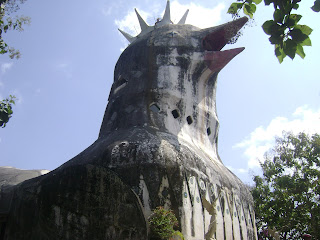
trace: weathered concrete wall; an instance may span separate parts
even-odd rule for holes
[[[16,240],[33,239],[148,239],[148,230],[146,219],[154,208],[161,206],[172,209],[179,220],[180,228],[186,239],[190,240],[215,238],[219,240],[244,239],[256,239],[256,233],[251,195],[243,183],[221,163],[217,149],[219,123],[217,115],[215,98],[218,72],[235,56],[244,49],[220,51],[245,23],[247,19],[240,19],[233,22],[204,30],[188,25],[160,24],[150,30],[146,30],[136,38],[120,57],[115,68],[114,81],[109,97],[109,101],[97,141],[80,154],[57,169],[45,175],[22,183],[12,188],[11,193],[13,197],[10,211],[2,214],[6,218],[4,239]]]
[[[118,177],[113,172],[103,168],[90,165],[83,166],[78,165],[56,170],[49,174],[32,180],[27,180],[14,190],[11,209],[8,215],[6,231],[3,239],[13,239],[17,240],[22,239],[42,240],[73,239],[93,239],[97,240],[104,239],[147,239],[147,232],[146,223],[140,202],[135,193]]]

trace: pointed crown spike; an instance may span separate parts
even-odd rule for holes
[[[190,9],[188,9],[180,20],[177,24],[185,24],[186,20],[189,10]]]
[[[149,27],[148,25],[143,19],[138,12],[136,8],[135,10],[136,14],[138,18],[141,29],[141,33],[142,32],[148,29]]]
[[[136,37],[134,37],[127,33],[119,29],[119,30],[123,35],[130,43],[134,42],[137,38],[141,37],[148,33],[152,31],[156,28],[164,26],[164,25],[173,24],[172,20],[171,22],[170,5],[170,0],[167,0],[167,2],[164,14],[162,19],[157,19],[157,21],[154,26],[149,26],[141,16],[135,7],[135,11],[140,25],[141,31]],[[178,23],[179,24],[184,25],[189,11],[190,10],[187,10]]]
[[[168,0],[167,3],[165,11],[163,18],[161,22],[164,24],[170,24],[171,22],[170,7],[170,1]]]
[[[125,38],[131,43],[137,38],[133,37],[129,34],[119,29],[118,29]]]

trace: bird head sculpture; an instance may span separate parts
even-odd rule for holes
[[[216,79],[219,72],[227,63],[245,48],[239,48],[222,51],[223,47],[235,36],[247,21],[245,17],[228,23],[213,27],[201,29],[185,23],[188,10],[177,24],[172,23],[170,16],[170,4],[168,0],[163,18],[157,21],[154,26],[149,26],[135,9],[141,28],[141,33],[134,37],[123,31],[119,30],[130,43],[120,57],[116,65],[114,75],[114,81],[109,98],[109,103],[100,132],[100,137],[106,136],[115,130],[131,128],[137,126],[151,127],[162,132],[167,132],[178,137],[180,141],[207,153],[215,159],[219,159],[217,152],[217,144],[219,123],[216,111]]]

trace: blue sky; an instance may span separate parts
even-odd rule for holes
[[[31,24],[22,32],[11,32],[5,35],[6,42],[21,51],[22,57],[18,60],[12,60],[6,55],[0,57],[0,99],[12,94],[18,98],[13,117],[5,128],[0,130],[0,166],[11,166],[23,169],[54,169],[81,152],[97,139],[113,78],[114,66],[123,49],[129,44],[118,31],[118,27],[134,35],[139,34],[139,26],[134,14],[134,8],[138,9],[149,25],[153,25],[156,19],[162,16],[166,4],[165,0],[150,0],[112,1],[102,0],[92,1],[58,0],[54,1],[28,0],[16,14],[31,17]],[[229,63],[218,75],[217,108],[220,125],[218,149],[222,161],[240,178],[247,183],[251,182],[252,173],[259,173],[258,159],[262,159],[263,153],[273,146],[274,136],[280,135],[283,130],[296,132],[305,131],[311,133],[320,132],[320,82],[319,78],[320,30],[318,24],[320,15],[309,10],[314,1],[308,0],[298,11],[304,15],[301,22],[314,29],[311,35],[313,47],[305,47],[306,57],[303,61],[298,55],[294,61],[288,58],[280,65],[274,56],[273,49],[261,28],[262,23],[272,17],[272,7],[259,6],[255,20],[251,21],[236,44],[224,48],[246,47],[246,49]],[[172,21],[176,22],[181,18],[186,9],[190,9],[187,23],[200,27],[207,27],[221,24],[231,20],[226,11],[232,1],[196,1],[180,0],[171,2]]]

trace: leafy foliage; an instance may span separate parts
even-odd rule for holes
[[[10,97],[1,101],[0,99],[0,127],[4,128],[11,117],[13,112],[12,109],[12,105],[16,104],[15,103],[15,97],[11,95],[10,96]]]
[[[302,133],[295,135],[288,133],[284,133],[283,137],[276,139],[276,145],[270,155],[266,155],[266,159],[261,165],[263,173],[263,177],[257,176],[254,177],[255,186],[252,191],[254,200],[256,217],[258,228],[262,229],[265,225],[270,229],[276,229],[280,234],[281,239],[298,239],[304,233],[310,233],[314,239],[320,239],[320,138],[320,134],[315,134],[310,137],[306,134]]]
[[[18,5],[15,0],[0,0],[0,54],[4,54],[9,53],[9,57],[13,59],[14,58],[20,58],[20,54],[21,55],[19,51],[11,47],[6,43],[4,41],[2,37],[2,33],[7,33],[8,30],[14,30],[23,31],[23,25],[31,23],[30,22],[30,18],[28,17],[20,16],[10,17],[9,15],[19,9]],[[20,0],[20,4],[21,3],[25,2],[25,0]]]
[[[23,31],[23,25],[30,23],[30,18],[21,16],[20,17],[16,16],[12,18],[9,15],[18,10],[20,5],[16,2],[23,3],[27,0],[0,0],[0,54],[5,54],[9,53],[9,57],[12,59],[14,58],[18,59],[21,55],[19,51],[9,46],[3,39],[3,34],[10,30],[14,30]],[[15,97],[10,95],[8,99],[0,100],[0,127],[4,128],[11,117],[13,112],[12,109],[12,105],[15,104]]]
[[[166,210],[162,207],[160,206],[155,209],[149,218],[150,231],[151,239],[156,240],[169,239],[174,236],[179,236],[181,240],[185,240],[181,232],[173,230],[175,229],[173,228],[178,226],[178,222],[177,219],[172,211],[173,210]]]
[[[313,29],[306,25],[302,25],[298,24],[303,15],[293,14],[292,11],[298,9],[301,0],[264,0],[265,5],[269,5],[272,3],[274,7],[273,19],[265,22],[262,26],[265,33],[270,36],[269,39],[270,43],[275,46],[275,54],[281,64],[286,56],[288,56],[293,60],[297,53],[301,58],[305,57],[303,46],[311,46],[311,41],[309,37]],[[231,14],[235,17],[238,17],[241,9],[242,9],[244,14],[252,18],[256,11],[257,5],[263,1],[261,0],[239,0],[231,4],[227,12]],[[314,4],[311,9],[316,12],[320,12],[320,0],[315,0]]]

